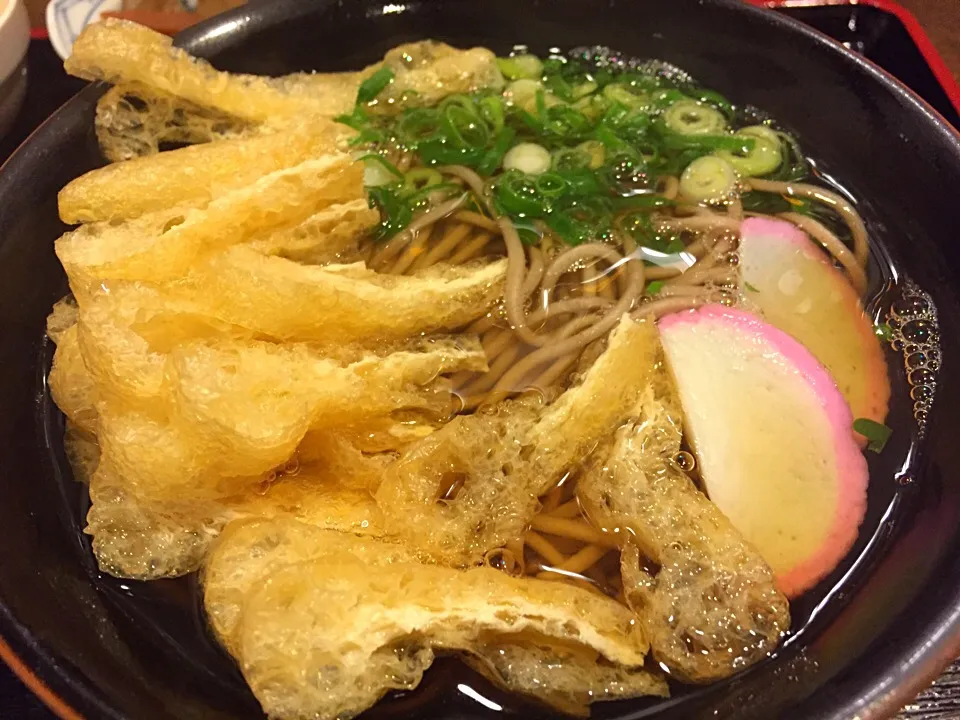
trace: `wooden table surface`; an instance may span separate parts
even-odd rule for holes
[[[960,0],[899,0],[900,4],[907,8],[917,17],[956,78],[960,79]]]

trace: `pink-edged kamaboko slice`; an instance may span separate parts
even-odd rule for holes
[[[751,313],[710,304],[698,310],[666,316],[658,322],[666,358],[676,382],[685,417],[686,429],[699,464],[706,492],[743,535],[758,549],[775,573],[779,589],[792,598],[809,589],[836,567],[853,545],[865,512],[868,469],[852,432],[853,415],[831,376],[808,350],[795,339]]]
[[[855,418],[862,417],[882,424],[886,415],[890,392],[886,362],[871,320],[863,311],[858,294],[844,274],[831,263],[826,254],[802,231],[791,223],[763,218],[751,218],[743,222],[739,249],[741,277],[745,298],[767,321],[799,340],[830,372],[851,408]]]

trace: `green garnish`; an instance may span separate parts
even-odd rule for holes
[[[751,292],[755,293],[759,293],[760,291],[754,286],[748,282],[744,280],[743,283],[745,289]]]
[[[335,119],[358,131],[351,143],[388,158],[412,156],[413,168],[464,165],[482,176],[490,197],[474,199],[481,208],[490,202],[496,211],[527,227],[544,224],[567,245],[612,239],[616,231],[626,232],[640,245],[659,252],[678,253],[685,248],[679,233],[659,233],[650,219],[658,208],[674,203],[656,192],[665,177],[681,178],[682,201],[721,202],[740,195],[736,171],[778,179],[808,175],[807,163],[793,138],[768,126],[754,126],[722,95],[652,68],[624,69],[601,66],[588,59],[540,58],[527,53],[498,59],[498,66],[509,82],[502,92],[489,89],[451,95],[432,105],[407,92],[390,103],[371,102],[395,79],[390,68],[379,68],[360,85],[354,110]],[[389,165],[383,165],[390,174],[380,173],[380,189],[372,200],[383,216],[381,235],[405,227],[412,216],[410,186],[423,186],[418,197],[441,197],[427,188],[441,186],[431,174],[429,182],[401,182]],[[813,213],[814,202],[753,191],[742,196],[745,211]],[[519,146],[538,149],[538,163],[524,150],[512,151]],[[522,232],[524,241],[537,242],[536,232]],[[723,173],[692,173],[712,167]]]
[[[645,290],[645,294],[651,296],[658,294],[664,285],[664,280],[655,280],[648,284]]]
[[[868,442],[867,448],[876,453],[882,452],[892,434],[892,429],[885,425],[866,418],[858,418],[854,420],[853,429],[859,434],[866,438]]]
[[[403,173],[392,163],[388,161],[385,157],[376,153],[368,153],[356,159],[366,162],[372,162],[381,166],[389,173],[393,176],[399,179],[403,179],[404,177]]]
[[[876,335],[886,342],[891,342],[894,338],[893,330],[888,323],[882,323],[875,326],[874,330]]]
[[[543,63],[536,56],[528,54],[524,54],[506,58],[498,58],[497,61],[498,66],[505,78],[512,80],[523,78],[538,78],[542,74],[543,68]]]
[[[375,72],[360,84],[357,95],[357,105],[365,104],[374,100],[393,80],[395,76],[394,72],[388,67],[382,67]]]

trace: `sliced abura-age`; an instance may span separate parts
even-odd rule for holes
[[[85,532],[93,537],[93,550],[101,571],[119,577],[144,581],[181,576],[197,570],[207,555],[209,548],[228,522],[250,518],[287,518],[301,521],[313,527],[362,534],[379,535],[382,531],[381,514],[368,492],[344,487],[320,467],[312,466],[253,491],[222,500],[170,499],[159,502],[137,497],[127,488],[123,478],[98,466],[90,481],[91,508],[88,514]]]
[[[853,546],[865,512],[868,469],[852,432],[853,415],[830,375],[798,341],[752,314],[716,305],[664,317],[659,324],[667,363],[676,381],[686,425],[708,495],[746,539],[757,548],[774,571],[781,591],[792,598],[807,590],[833,570]]]
[[[426,104],[433,103],[452,93],[469,92],[487,87],[499,89],[504,83],[493,52],[485,48],[460,50],[439,42],[427,40],[398,46],[387,53],[384,60],[357,72],[318,74],[302,73],[275,78],[235,74],[217,70],[206,61],[195,58],[175,47],[169,37],[134,23],[111,19],[87,26],[77,39],[65,67],[68,73],[85,79],[144,88],[153,96],[177,98],[201,111],[215,111],[227,118],[253,126],[267,124],[282,125],[301,116],[332,117],[352,110],[361,83],[382,67],[389,67],[395,74],[393,93],[415,91]]]
[[[764,657],[777,645],[790,624],[789,604],[776,588],[773,573],[760,554],[680,468],[676,458],[681,451],[682,419],[671,382],[661,372],[631,412],[630,418],[590,460],[577,482],[577,497],[591,521],[622,540],[621,569],[625,599],[636,612],[650,640],[653,656],[677,677],[690,682],[704,683],[727,677]]]
[[[196,263],[235,244],[252,240],[264,233],[295,227],[326,207],[364,198],[363,164],[342,153],[333,153],[264,175],[249,184],[224,193],[202,208],[182,206],[150,212],[117,224],[107,221],[89,223],[65,234],[56,241],[55,249],[68,275],[73,292],[80,299],[105,281],[128,280],[159,282],[178,280],[187,274]]]
[[[222,341],[215,344],[198,342],[181,345],[167,358],[165,391],[150,403],[131,403],[119,400],[101,404],[98,430],[104,468],[111,468],[137,497],[157,499],[207,499],[228,497],[258,483],[260,476],[287,462],[309,431],[338,428],[381,420],[397,411],[446,416],[452,409],[449,387],[442,374],[485,367],[485,359],[477,341],[445,339],[382,356],[367,355],[351,363],[324,356],[304,346]]]
[[[578,384],[568,389],[550,406],[529,398],[505,401],[471,415],[461,415],[422,441],[411,445],[387,472],[375,498],[388,515],[387,531],[437,561],[457,565],[470,565],[480,561],[486,553],[521,535],[536,512],[539,497],[586,457],[598,443],[614,431],[631,410],[653,372],[656,350],[656,332],[652,322],[634,321],[625,315],[610,337],[608,346]],[[455,496],[443,497],[454,484],[461,486]]]
[[[424,333],[456,329],[485,314],[501,295],[506,274],[506,259],[489,263],[431,268],[409,276],[379,274],[361,264],[309,266],[279,257],[268,257],[248,247],[233,247],[196,269],[192,276],[170,293],[193,300],[203,311],[224,321],[252,329],[277,339],[311,341],[337,345],[359,341],[385,341],[403,339]]]
[[[317,120],[293,127],[286,132],[193,145],[95,169],[70,182],[57,194],[60,218],[68,224],[123,220],[179,206],[202,206],[223,193],[252,184],[263,176],[336,151],[347,127],[330,121]]]
[[[851,282],[801,230],[789,223],[762,218],[751,218],[743,222],[739,249],[741,276],[746,301],[759,310],[768,322],[800,341],[832,375],[856,418],[865,418],[882,423],[886,415],[890,392],[887,367],[873,323],[863,310],[857,291]]]
[[[540,645],[560,645],[568,653],[637,676],[612,696],[665,695],[666,683],[643,670],[648,643],[632,612],[616,600],[571,585],[511,576],[486,566],[462,570],[420,563],[403,545],[313,528],[289,520],[240,524],[229,528],[212,553],[204,573],[204,600],[216,631],[230,649],[268,715],[273,717],[330,719],[355,716],[391,689],[415,689],[438,651],[466,651],[475,657],[499,646],[527,667],[533,658],[547,657],[536,651]],[[577,682],[586,698],[601,694],[614,673],[587,673],[601,680],[595,691],[585,688],[584,678]],[[537,672],[530,667],[530,673],[504,683],[539,697],[540,689],[526,680]],[[551,698],[565,691],[551,686],[546,692]]]

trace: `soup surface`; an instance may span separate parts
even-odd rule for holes
[[[576,716],[598,701],[666,695],[727,678],[768,656],[820,606],[808,593],[849,557],[867,511],[867,453],[885,450],[890,389],[884,343],[906,352],[916,421],[922,426],[938,366],[934,310],[921,291],[883,317],[871,314],[870,239],[849,193],[824,181],[790,132],[756,109],[737,105],[664,62],[630,60],[598,47],[538,57],[520,47],[508,57],[426,41],[400,46],[363,71],[269,78],[225,74],[170,47],[169,40],[133,24],[110,22],[91,26],[77,42],[67,70],[114,85],[98,105],[97,132],[108,165],[75,180],[60,193],[61,217],[80,226],[56,242],[73,293],[52,312],[47,331],[57,347],[48,384],[65,417],[67,456],[89,494],[85,526],[101,573],[148,583],[118,587],[152,598],[145,607],[191,608],[196,586],[210,632],[235,661],[270,717],[351,717],[392,691],[413,691],[437,655],[454,655],[500,688]],[[184,654],[222,662],[197,638]]]

